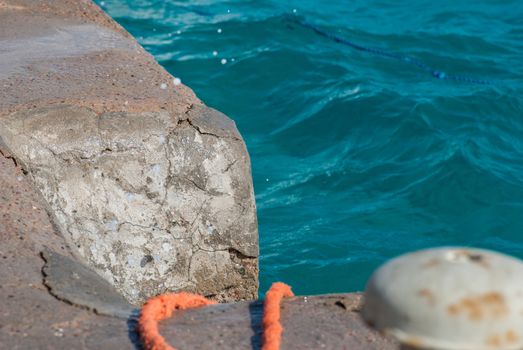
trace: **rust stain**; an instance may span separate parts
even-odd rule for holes
[[[430,290],[425,288],[426,289],[420,289],[417,293],[417,295],[425,299],[431,306],[435,305],[436,301],[436,298],[434,294]]]
[[[487,339],[486,344],[491,347],[500,347],[502,343],[501,337],[499,335],[495,334],[496,335],[490,335]]]
[[[404,344],[413,348],[424,348],[424,341],[417,337],[409,337],[403,340],[403,342]]]
[[[435,258],[432,259],[426,262],[422,265],[424,269],[425,268],[429,268],[437,266],[442,262],[439,259]]]
[[[500,294],[496,292],[492,292],[473,297],[465,298],[454,304],[448,305],[448,311],[450,315],[457,316],[463,314],[467,316],[469,320],[478,321],[486,317],[491,317],[498,318],[506,315],[508,311],[504,297]]]
[[[493,334],[489,336],[486,340],[486,344],[491,347],[499,347],[503,345],[504,344],[511,345],[515,344],[518,340],[519,339],[515,331],[514,330],[510,330],[503,334]]]
[[[506,339],[508,343],[516,343],[518,341],[518,337],[515,331],[511,330],[508,330],[506,334]]]

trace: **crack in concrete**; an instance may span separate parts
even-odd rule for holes
[[[18,167],[18,163],[15,157],[14,157],[7,152],[4,152],[0,147],[0,156],[4,157],[6,159],[11,160],[14,164],[15,167]],[[0,146],[1,148],[1,143]]]
[[[182,179],[190,183],[200,190],[204,192],[207,192],[207,190],[203,187],[197,183],[193,180],[189,178],[185,177],[182,178]]]
[[[191,113],[194,109],[194,104],[189,104],[191,105],[188,105],[184,114],[186,116],[185,119],[179,119],[177,123],[178,126],[182,125],[186,123],[196,130],[200,135],[208,135],[219,139],[222,138],[234,140],[239,141],[243,141],[239,138],[234,136],[226,135],[219,135],[214,133],[208,132],[203,131],[200,126],[196,125],[193,121],[190,115]]]
[[[236,158],[234,161],[228,164],[226,168],[222,173],[227,173],[232,167],[233,166],[236,164],[237,160]]]
[[[225,136],[223,136],[208,132],[203,132],[199,126],[193,124],[193,123],[190,118],[188,118],[184,120],[181,122],[186,122],[200,134],[203,135],[207,135],[212,136],[218,138],[222,138]],[[226,138],[230,138],[231,137],[224,137]]]
[[[46,277],[48,277],[48,276],[45,271],[45,267],[48,262],[43,252],[40,252],[39,255],[44,262],[44,264],[41,269],[42,279],[42,283],[45,287],[49,294],[58,300],[72,306],[78,307],[79,308],[93,312],[95,311],[86,306],[82,305],[76,304],[65,298],[62,298],[54,292],[52,286],[47,283]]]

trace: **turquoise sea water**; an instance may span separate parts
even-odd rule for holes
[[[168,71],[192,88],[205,103],[222,111],[235,120],[251,154],[259,219],[261,259],[261,292],[265,291],[272,281],[282,280],[292,285],[297,294],[311,294],[361,290],[372,270],[387,259],[410,250],[439,245],[470,245],[498,250],[523,257],[523,0],[431,1],[427,0],[283,1],[274,0],[228,1],[209,0],[187,1],[110,0],[97,2],[140,41]],[[372,51],[336,42],[333,35],[356,44],[381,50]],[[476,79],[471,82],[455,82],[455,75]],[[299,24],[305,22],[314,25],[317,31]]]

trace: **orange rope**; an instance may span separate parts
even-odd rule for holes
[[[281,341],[281,337],[283,330],[283,328],[280,322],[280,304],[283,297],[290,297],[294,296],[289,286],[280,282],[274,283],[266,294],[264,305],[263,326],[263,343],[262,350],[279,350]]]
[[[158,327],[158,322],[171,317],[174,310],[182,310],[215,304],[217,303],[199,295],[182,292],[175,294],[165,294],[149,299],[142,308],[139,319],[137,328],[145,350],[177,350],[169,345],[164,338],[160,335]],[[280,304],[283,297],[289,297],[294,296],[289,286],[280,282],[273,284],[266,294],[264,305],[263,328],[263,343],[262,350],[279,350],[283,328],[280,323]]]
[[[215,302],[199,295],[182,292],[175,294],[165,294],[149,299],[142,308],[138,324],[138,331],[145,350],[176,350],[170,346],[160,334],[158,328],[158,322],[171,317],[174,310],[182,310],[215,304]]]

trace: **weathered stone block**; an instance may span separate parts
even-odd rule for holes
[[[138,303],[151,296],[169,291],[190,290],[222,299],[253,299],[257,296],[258,250],[257,228],[248,154],[234,123],[222,114],[203,105],[194,105],[181,115],[171,115],[167,112],[118,113],[112,112],[99,115],[86,107],[56,106],[13,113],[4,118],[0,136],[29,172],[34,182],[49,204],[66,238],[86,261],[109,281],[131,302]]]

